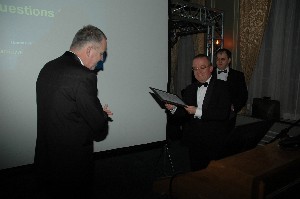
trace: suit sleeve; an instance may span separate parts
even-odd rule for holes
[[[107,135],[108,131],[108,119],[107,115],[103,110],[101,103],[97,96],[97,78],[95,74],[91,73],[81,82],[78,88],[76,96],[76,100],[78,108],[79,111],[90,127],[92,131],[93,136],[92,134],[94,140],[96,141],[100,141],[104,139]]]
[[[169,114],[170,116],[169,115],[170,120],[178,124],[181,124],[187,121],[192,118],[193,118],[193,115],[188,114],[188,112],[182,107],[177,107],[177,109],[174,114]],[[193,86],[195,85],[191,85],[187,86],[182,93],[183,100],[186,104],[194,106],[197,106],[197,103],[196,98],[197,98],[196,94],[197,92],[195,87]]]
[[[234,96],[232,96],[232,100],[235,110],[233,110],[237,113],[241,111],[241,110],[245,105],[247,101],[248,97],[248,93],[247,86],[245,80],[244,74],[243,73],[239,73],[239,75],[237,75],[237,80],[238,84],[236,85],[236,89],[238,89],[234,92],[236,92]]]

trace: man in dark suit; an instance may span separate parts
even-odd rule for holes
[[[208,57],[203,54],[201,54],[194,57],[192,69],[194,72],[194,76],[197,81],[188,86],[183,93],[183,100],[189,106],[183,107],[179,107],[169,104],[164,105],[170,112],[169,117],[174,121],[184,121],[183,130],[183,135],[189,150],[189,154],[191,170],[194,171],[206,168],[211,160],[222,158],[223,145],[228,135],[228,126],[231,102],[230,104],[230,96],[226,82],[216,79],[216,77],[212,75],[213,67]]]
[[[239,113],[246,104],[248,97],[248,92],[245,80],[244,74],[241,72],[230,68],[231,60],[231,53],[228,49],[222,48],[224,49],[219,49],[216,54],[216,63],[217,67],[214,68],[214,70],[213,75],[218,77],[216,78],[225,81],[227,81],[229,88],[231,99],[231,108],[230,123],[231,129],[235,128],[237,113]]]
[[[93,183],[93,141],[99,141],[105,139],[108,132],[108,117],[112,114],[107,105],[102,106],[97,96],[97,76],[93,71],[98,62],[103,59],[103,53],[106,51],[107,45],[106,37],[102,31],[96,27],[89,25],[79,30],[76,34],[68,51],[61,56],[47,63],[40,71],[36,84],[37,120],[37,135],[34,162],[37,170],[37,178],[41,189],[46,189],[48,195],[57,197],[64,196],[70,198],[74,196],[83,198],[87,198],[91,194]]]

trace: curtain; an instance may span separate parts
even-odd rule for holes
[[[260,49],[264,31],[268,16],[271,3],[271,0],[240,0],[240,60],[243,71],[245,75],[246,82],[248,83],[250,79],[256,62],[259,54],[259,49]]]
[[[295,120],[300,119],[300,68],[298,65],[300,62],[300,54],[299,50],[300,42],[300,0],[272,0],[272,4],[270,12],[269,21],[263,40],[257,63],[256,63],[251,80],[249,84],[249,90],[248,107],[252,103],[252,99],[256,97],[271,97],[271,99],[280,101],[281,118]]]
[[[206,38],[205,40],[206,34],[204,33],[198,33],[200,34],[193,35],[194,49],[195,55],[202,53],[202,54],[206,54],[206,47],[205,42]]]
[[[192,82],[192,60],[195,54],[194,49],[193,37],[192,35],[188,35],[188,36],[181,37],[179,41],[178,42],[178,53],[177,62],[178,60],[176,71],[176,87],[175,91],[177,95],[181,96],[181,91],[188,85]]]
[[[169,83],[169,91],[172,93],[176,93],[175,91],[176,85],[175,85],[177,73],[176,71],[177,67],[177,63],[178,47],[178,42],[174,44],[170,50],[170,59],[169,76],[170,74]]]
[[[204,33],[200,33],[193,35],[194,50],[194,54],[196,55],[202,53],[206,54],[205,38],[206,34]],[[191,3],[193,3],[204,6],[206,5],[206,0],[190,0]]]

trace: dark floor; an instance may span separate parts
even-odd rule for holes
[[[177,137],[169,139],[168,145],[160,145],[151,149],[137,150],[139,152],[131,152],[121,155],[110,155],[105,157],[97,158],[96,165],[95,182],[95,186],[94,190],[95,194],[94,198],[105,199],[112,199],[116,198],[121,199],[169,199],[166,197],[155,194],[152,190],[153,182],[157,179],[167,176],[171,176],[178,173],[184,173],[189,171],[189,164],[187,152],[187,148],[183,146]],[[37,190],[36,189],[37,185],[34,179],[32,168],[26,166],[19,169],[8,169],[8,171],[0,171],[0,199],[21,199],[34,198],[41,199],[40,195],[36,194]],[[243,119],[237,123],[242,124],[252,122],[253,118]],[[284,127],[274,125],[271,129],[276,129],[277,132]]]
[[[187,156],[187,151],[185,147],[181,145],[179,141],[175,140],[176,141],[170,141],[168,145],[163,146],[149,150],[102,158],[96,161],[95,186],[95,198],[106,199],[118,198],[121,199],[163,199],[164,197],[153,193],[152,188],[153,182],[160,177],[169,176],[179,172],[185,172],[189,170],[189,166]],[[41,198],[41,196],[36,194],[36,184],[32,172],[22,172],[6,173],[1,181],[0,194],[1,199],[6,199]]]
[[[173,142],[168,145],[169,146],[142,152],[138,152],[134,154],[123,155],[122,157],[114,157],[101,160],[97,162],[96,185],[95,193],[100,198],[149,199],[158,198],[152,191],[152,187],[153,183],[158,177],[169,176],[175,173],[189,170],[185,147],[181,146],[179,142]],[[172,169],[171,162],[173,166]]]

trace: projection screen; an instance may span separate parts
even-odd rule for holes
[[[98,84],[99,98],[102,104],[108,104],[113,113],[109,134],[105,140],[95,144],[95,152],[103,151],[151,143],[165,140],[166,114],[151,96],[149,86],[166,90],[168,78],[168,0],[87,0],[83,1],[79,0],[66,1],[52,0],[1,0],[0,5],[0,22],[1,26],[0,49],[0,108],[1,112],[0,119],[0,169],[15,167],[33,163],[36,134],[36,102],[35,85],[38,74],[44,64],[49,61],[62,55],[69,47],[76,31],[85,25],[91,24],[100,28],[108,36],[108,56],[104,64],[104,70],[98,73]]]

